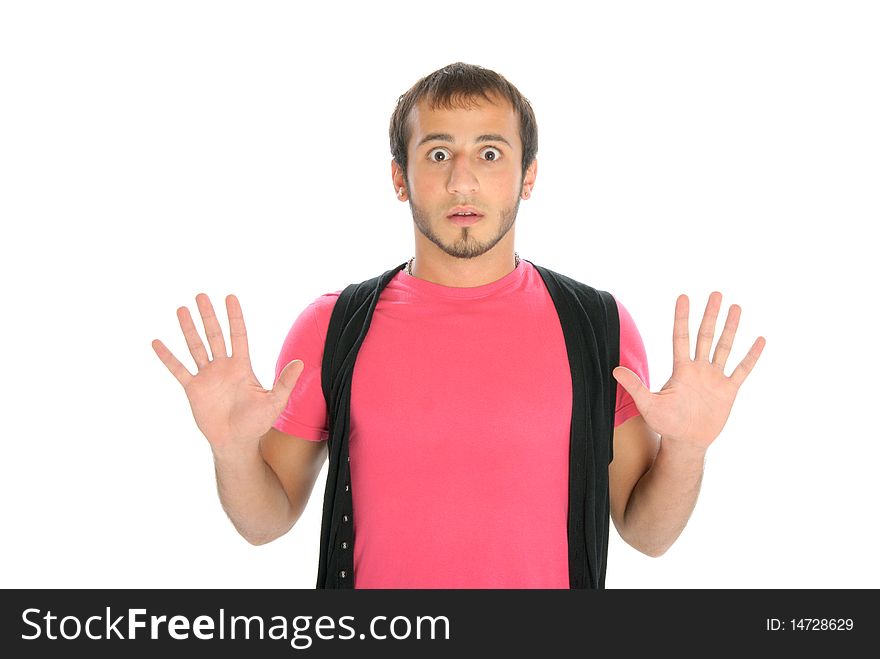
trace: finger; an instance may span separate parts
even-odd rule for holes
[[[759,336],[754,343],[748,353],[732,373],[730,379],[739,387],[754,367],[766,343],[765,338]]]
[[[715,291],[710,294],[698,333],[695,351],[695,361],[709,361],[709,357],[714,337],[715,327],[722,297],[720,292]]]
[[[281,371],[273,389],[273,393],[277,398],[280,407],[286,407],[289,397],[296,383],[304,368],[303,361],[297,359],[288,363]]]
[[[209,298],[206,294],[201,293],[195,297],[202,319],[205,329],[205,334],[211,349],[212,358],[216,359],[219,357],[228,357],[222,331]]]
[[[650,391],[643,383],[637,374],[625,367],[619,366],[612,371],[612,374],[623,389],[629,393],[636,405],[640,413],[644,417],[650,408],[652,395]]]
[[[187,307],[180,307],[177,311],[178,319],[190,352],[194,359],[198,369],[200,370],[209,363],[209,357],[200,336],[197,331],[189,311]]]
[[[226,307],[229,320],[232,357],[248,359],[249,353],[246,329],[240,304],[235,295],[228,295],[226,299]]]
[[[723,372],[730,353],[741,315],[741,306],[734,304],[729,309],[724,328],[715,349],[713,356],[712,363],[720,367]]]
[[[677,298],[675,310],[675,316],[673,334],[673,362],[685,361],[690,359],[689,328],[689,301],[687,296],[683,294]]]
[[[184,388],[193,376],[160,340],[156,339],[151,344],[157,355],[176,379],[177,379]]]

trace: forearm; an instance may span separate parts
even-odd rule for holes
[[[651,556],[660,556],[669,548],[682,532],[694,509],[700,489],[706,450],[677,445],[674,440],[661,439],[659,451],[652,466],[639,481],[633,490],[625,511],[622,537],[632,546]]]
[[[251,543],[257,545],[267,543],[286,533],[293,524],[293,512],[287,495],[276,474],[261,456],[258,443],[250,450],[223,453],[213,452],[218,493],[222,506],[238,532]]]

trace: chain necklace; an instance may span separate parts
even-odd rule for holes
[[[415,258],[414,255],[407,263],[405,270],[408,275],[412,276],[412,265]],[[520,261],[520,257],[517,252],[514,253],[515,259],[515,268],[519,266]]]

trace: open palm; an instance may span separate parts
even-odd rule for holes
[[[214,449],[224,449],[243,445],[258,439],[270,429],[286,405],[289,396],[303,368],[302,362],[297,360],[287,364],[279,377],[274,390],[267,390],[262,387],[253,372],[249,356],[245,324],[239,302],[234,295],[227,296],[226,303],[229,320],[232,354],[228,355],[220,325],[207,294],[198,294],[196,301],[204,324],[206,337],[211,350],[210,359],[186,306],[179,308],[177,314],[187,345],[198,369],[197,375],[191,374],[160,340],[153,341],[152,346],[158,356],[183,387],[188,398],[197,425]]]
[[[707,448],[718,436],[726,423],[739,388],[754,367],[766,343],[764,337],[758,337],[747,354],[729,377],[724,372],[739,322],[741,308],[737,305],[731,305],[723,331],[710,361],[710,351],[714,337],[714,330],[721,302],[721,293],[713,292],[709,298],[697,339],[694,359],[690,358],[689,321],[689,301],[685,294],[677,298],[673,334],[673,373],[661,390],[655,393],[649,391],[635,373],[624,367],[616,367],[612,373],[622,387],[632,396],[637,408],[648,426],[662,437],[703,449]]]

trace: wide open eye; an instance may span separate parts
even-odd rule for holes
[[[437,147],[428,152],[428,156],[429,160],[436,163],[444,162],[448,161],[450,157],[447,149],[441,147]],[[501,156],[501,152],[497,147],[488,146],[481,152],[486,160],[490,162],[496,162]],[[437,159],[434,154],[442,154],[441,158]],[[492,157],[486,157],[487,155]]]
[[[485,156],[485,154],[491,155],[492,157],[487,159],[491,162],[494,162],[500,158],[501,154],[500,150],[494,147],[487,147],[483,152]]]
[[[447,149],[442,148],[438,147],[431,150],[428,155],[429,160],[433,162],[446,162],[449,158]],[[443,158],[438,160],[434,158],[434,153],[439,153],[443,154]]]

